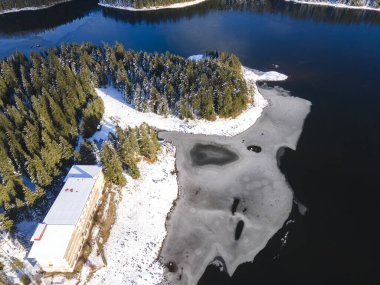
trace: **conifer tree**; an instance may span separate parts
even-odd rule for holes
[[[40,148],[40,139],[39,130],[37,126],[28,121],[26,121],[26,123],[23,129],[23,135],[24,141],[26,148],[30,155],[37,152]]]
[[[122,164],[118,155],[116,151],[112,145],[108,142],[106,142],[103,146],[101,155],[101,159],[103,167],[103,172],[105,176],[106,181],[114,184],[121,187],[125,185],[127,181],[126,180],[123,174],[123,171]]]
[[[24,189],[25,202],[26,202],[28,206],[33,206],[38,197],[38,194],[40,193],[36,193],[32,191],[26,187]]]
[[[84,111],[83,118],[82,127],[83,135],[86,139],[92,136],[96,130],[102,118],[104,111],[104,106],[103,102],[101,98],[97,97],[92,101],[90,102]]]
[[[138,141],[138,132],[139,132],[137,127],[133,128],[129,128],[128,133],[128,141],[132,152],[137,156],[140,154],[140,149]]]
[[[133,179],[137,179],[141,176],[136,160],[134,159],[133,158],[128,166],[129,170],[129,173]]]
[[[157,159],[156,146],[154,142],[152,140],[149,135],[149,131],[147,126],[143,124],[143,125],[140,126],[140,138],[139,142],[140,150],[141,155],[153,162]]]
[[[160,150],[161,146],[159,142],[158,137],[156,132],[152,127],[148,127],[149,129],[149,135],[150,139],[152,142],[155,148],[155,151],[156,153]]]
[[[93,145],[90,141],[86,140],[85,141],[81,143],[79,152],[80,156],[80,159],[78,163],[84,165],[94,165],[98,162],[97,161],[95,153],[95,150]]]
[[[4,214],[0,214],[0,229],[7,231],[9,231],[13,228],[14,224],[14,222],[8,217]]]

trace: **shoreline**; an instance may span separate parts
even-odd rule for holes
[[[121,189],[121,199],[117,206],[116,220],[104,249],[107,259],[107,266],[100,268],[94,272],[93,276],[85,284],[102,284],[106,283],[113,284],[144,284],[148,285],[161,284],[165,282],[164,267],[158,260],[163,241],[167,234],[166,227],[166,218],[178,196],[177,176],[175,172],[176,149],[171,143],[163,142],[158,156],[158,160],[154,163],[149,163],[143,160],[138,163],[141,174],[140,179],[134,180],[127,174],[128,184]]]
[[[103,7],[117,9],[129,11],[139,12],[140,11],[153,11],[167,9],[174,9],[183,8],[199,4],[208,0],[194,0],[192,1],[172,4],[165,6],[146,7],[142,8],[136,8],[125,6],[111,5],[113,4],[98,3],[98,5]]]
[[[37,7],[38,6],[20,8],[14,8],[2,11],[0,11],[0,15],[13,13],[29,11],[35,11],[47,9],[59,4],[60,4],[72,1],[70,0],[64,0],[48,5],[41,6]]]
[[[287,79],[286,75],[274,71],[266,72],[260,72],[256,70],[245,67],[243,67],[243,73],[249,90],[253,99],[253,103],[248,104],[247,109],[235,118],[218,118],[214,121],[209,121],[202,119],[197,119],[185,121],[180,119],[176,116],[170,115],[166,118],[151,112],[144,113],[136,110],[130,105],[125,102],[120,92],[113,87],[99,88],[96,89],[97,94],[102,98],[106,108],[104,116],[102,129],[93,136],[91,140],[106,140],[109,131],[115,132],[115,127],[114,120],[118,121],[119,125],[123,128],[127,126],[137,126],[145,122],[158,130],[169,131],[176,131],[186,133],[212,135],[233,136],[241,133],[251,127],[260,116],[263,110],[268,104],[257,88],[256,81],[282,81]]]
[[[127,186],[122,189],[123,194],[121,200],[117,206],[117,218],[104,249],[107,257],[107,266],[97,270],[87,284],[97,284],[111,280],[115,284],[128,283],[132,280],[142,281],[147,285],[153,285],[159,283],[166,284],[165,267],[159,259],[163,244],[168,234],[167,229],[167,218],[171,215],[180,196],[178,177],[176,171],[176,148],[174,144],[163,141],[157,163],[151,164],[141,160],[138,165],[142,175],[138,180],[133,180],[129,177]],[[222,135],[231,137],[241,133],[254,124],[268,103],[260,93],[255,81],[276,81],[285,80],[287,76],[274,71],[268,72],[262,72],[244,67],[242,71],[249,90],[253,96],[254,102],[239,116],[233,119],[218,119],[213,122],[209,122],[204,126],[197,129],[197,124],[205,124],[204,120],[193,120],[192,126],[184,121],[177,125],[177,118],[171,116],[167,118],[151,113],[143,113],[136,111],[131,113],[132,107],[127,105],[121,98],[114,98],[118,94],[106,95],[107,91],[121,93],[113,88],[96,89],[97,93],[104,101],[105,106],[104,123],[101,130],[90,139],[106,139],[105,135],[110,131],[113,132],[117,120],[121,127],[139,125],[141,119],[154,127],[168,124],[166,130],[178,130],[183,133],[194,133],[210,135]],[[224,128],[211,127],[219,122]],[[136,118],[135,112],[141,113],[142,118]],[[227,123],[236,120],[236,125]],[[248,114],[248,121],[244,116]],[[120,104],[125,107],[115,106]],[[243,119],[243,124],[238,119]],[[170,126],[170,121],[175,122]]]
[[[299,0],[284,0],[287,2],[291,2],[304,5],[304,4],[308,5],[321,6],[337,8],[342,9],[347,9],[362,10],[375,11],[380,12],[380,6],[379,8],[375,8],[366,6],[352,6],[344,4],[337,4],[326,2],[307,1]]]

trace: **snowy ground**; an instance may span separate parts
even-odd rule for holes
[[[166,235],[165,223],[167,214],[170,210],[173,202],[177,197],[177,185],[176,174],[170,172],[175,169],[175,150],[173,146],[165,143],[156,163],[150,164],[144,161],[139,163],[141,178],[135,181],[129,177],[127,186],[121,190],[123,197],[118,206],[117,218],[105,248],[105,253],[108,265],[97,271],[91,280],[90,284],[157,284],[163,282],[163,267],[156,259],[159,253],[162,242]]]
[[[118,9],[132,11],[151,11],[165,9],[169,9],[182,8],[195,5],[203,2],[207,0],[192,0],[194,1],[190,1],[181,3],[177,3],[165,6],[148,7],[140,8],[135,8],[126,6],[116,5],[111,4],[97,3],[101,6],[109,8],[113,8]]]
[[[337,8],[353,9],[362,10],[367,10],[380,11],[380,8],[376,8],[367,6],[355,6],[337,3],[333,3],[322,1],[312,1],[294,0],[285,0],[285,1],[297,3],[301,4],[305,4],[321,6],[329,6]]]
[[[6,279],[9,284],[21,284],[21,279],[22,275],[26,274],[30,275],[35,273],[35,272],[31,265],[27,262],[23,262],[25,267],[23,268],[17,268],[16,271],[12,265],[14,258],[22,262],[26,254],[26,250],[21,244],[14,240],[7,234],[0,232],[0,261],[4,266],[0,273],[6,277]],[[19,227],[30,226],[25,224],[23,225],[19,225]],[[0,284],[2,284],[1,279],[0,280]]]

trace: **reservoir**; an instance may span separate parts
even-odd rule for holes
[[[279,0],[245,1],[209,0],[199,5],[179,10],[167,10],[139,13],[115,10],[98,7],[96,1],[75,0],[45,10],[0,15],[0,57],[8,56],[17,49],[27,53],[58,45],[62,42],[91,42],[95,44],[120,42],[128,49],[163,52],[168,50],[186,57],[215,49],[233,52],[239,57],[243,65],[263,71],[275,70],[289,76],[288,80],[272,84],[290,91],[292,95],[312,101],[311,111],[304,123],[304,127],[296,151],[286,149],[279,159],[279,166],[293,190],[297,203],[305,206],[308,210],[304,216],[299,213],[297,205],[293,202],[293,209],[285,225],[256,257],[254,262],[240,265],[232,278],[213,265],[208,268],[198,284],[378,284],[379,248],[376,227],[378,223],[378,176],[380,156],[380,51],[380,13],[376,12],[301,5]],[[260,146],[265,153],[265,145],[254,142],[245,146]],[[244,238],[247,228],[245,224],[242,230],[240,240]],[[247,155],[259,155],[254,151],[247,151]],[[234,200],[231,196],[230,210]]]

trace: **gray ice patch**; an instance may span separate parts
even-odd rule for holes
[[[174,143],[177,148],[176,166],[178,171],[179,189],[180,196],[166,224],[168,232],[160,254],[160,261],[167,265],[166,277],[173,284],[196,284],[210,263],[223,260],[223,268],[231,275],[241,263],[252,261],[258,252],[262,250],[273,235],[281,228],[291,212],[293,199],[293,193],[278,167],[277,160],[278,151],[285,147],[295,149],[306,117],[310,110],[311,103],[305,100],[289,96],[288,92],[280,88],[260,88],[261,93],[269,103],[262,115],[250,129],[234,137],[227,137],[185,134],[176,132],[161,132],[160,137]]]

